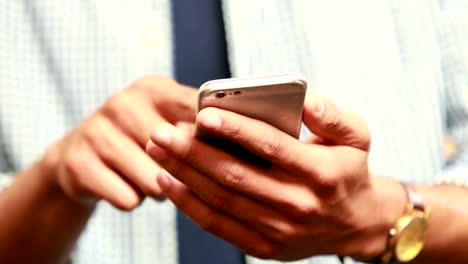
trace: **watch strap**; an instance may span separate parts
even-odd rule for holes
[[[418,209],[424,212],[425,210],[425,205],[422,196],[414,190],[412,186],[407,184],[401,183],[406,193],[409,205],[413,208]]]
[[[421,195],[416,191],[414,189],[411,185],[400,182],[400,183],[406,194],[407,200],[407,205],[406,212],[403,214],[405,215],[415,209],[421,211],[422,213],[426,213],[428,208],[426,208],[424,201]],[[396,241],[398,234],[399,230],[394,227],[389,230],[387,241],[387,246],[385,252],[381,256],[377,263],[390,264],[399,263],[396,258],[395,253]]]

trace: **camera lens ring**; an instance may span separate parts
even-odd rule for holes
[[[216,98],[220,98],[218,99],[223,98],[226,96],[226,93],[224,92],[218,92],[215,94]]]

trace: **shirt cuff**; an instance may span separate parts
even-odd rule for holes
[[[4,190],[12,183],[13,179],[13,178],[12,174],[4,173],[0,173],[0,192]]]
[[[468,171],[463,167],[459,167],[457,166],[444,171],[444,172],[436,176],[435,180],[435,184],[450,184],[468,187]]]

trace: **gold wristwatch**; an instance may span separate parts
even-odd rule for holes
[[[430,210],[429,206],[425,205],[421,195],[414,190],[409,185],[402,184],[407,196],[408,204],[405,212],[397,221],[394,227],[389,232],[388,237],[387,248],[381,258],[381,263],[404,263],[413,260],[421,251],[423,247],[428,225],[430,214]]]

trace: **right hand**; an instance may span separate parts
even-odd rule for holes
[[[132,84],[126,89],[116,94],[107,100],[102,107],[76,127],[61,140],[47,151],[41,162],[49,172],[51,182],[71,199],[84,205],[93,206],[100,199],[106,200],[116,207],[123,210],[131,210],[138,206],[146,196],[162,199],[164,195],[156,180],[160,166],[145,153],[145,145],[148,140],[150,131],[161,122],[169,122],[175,125],[194,122],[195,116],[196,90],[178,83],[170,79],[156,76],[146,76]]]

